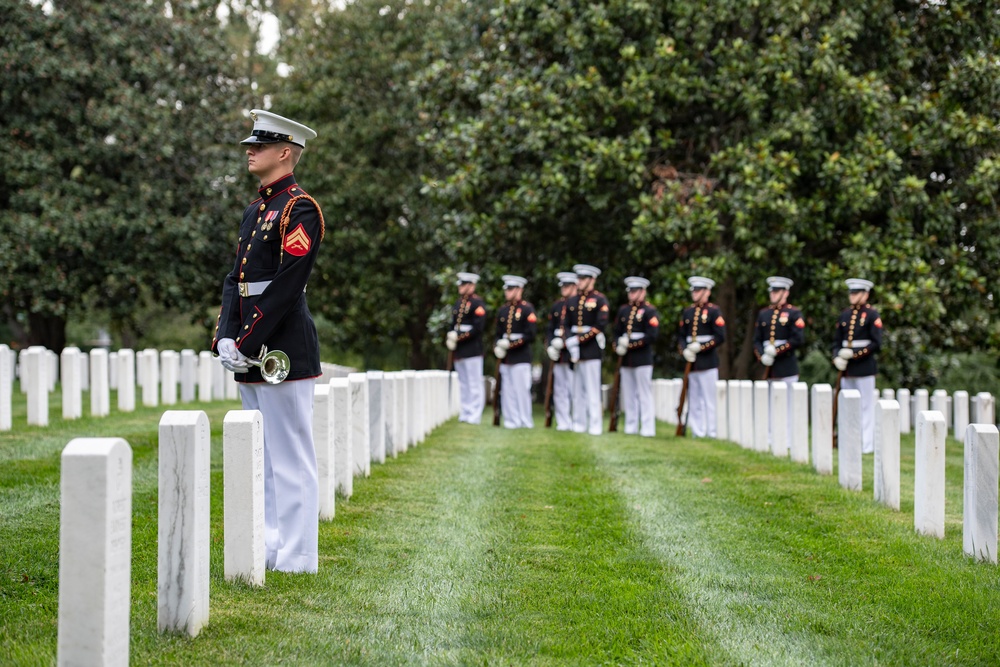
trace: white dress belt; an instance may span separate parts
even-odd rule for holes
[[[871,340],[863,339],[865,340],[855,340],[850,343],[847,341],[843,341],[842,346],[844,348],[849,348],[857,349],[866,347],[871,344]]]
[[[522,339],[525,335],[521,333],[511,333],[509,334],[504,334],[503,337],[509,340],[514,341]]]
[[[473,325],[469,324],[460,324],[458,328],[459,331],[464,333],[467,332],[472,331],[473,327]]]
[[[575,325],[571,327],[572,333],[580,334],[584,334],[590,332],[593,327],[589,326],[579,326]]]
[[[714,335],[697,335],[694,340],[697,342],[702,343],[708,342],[714,340]],[[686,339],[688,343],[692,342],[692,337],[688,335]]]
[[[630,340],[640,340],[644,338],[646,333],[642,332],[631,332],[629,338],[630,336]]]
[[[272,281],[268,280],[269,281],[247,282],[242,282],[238,283],[238,289],[241,297],[259,296],[270,285]],[[304,287],[302,292],[306,292],[306,287]]]
[[[777,339],[771,342],[776,347],[778,347],[787,343],[788,341],[784,339]]]

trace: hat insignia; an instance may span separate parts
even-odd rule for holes
[[[258,121],[258,117],[254,111],[251,111],[250,114],[251,117],[254,122],[256,122]]]

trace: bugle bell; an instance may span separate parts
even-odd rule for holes
[[[280,350],[274,350],[268,351],[266,346],[262,346],[259,359],[248,359],[249,363],[259,367],[263,378],[268,384],[278,384],[284,381],[287,377],[291,369],[290,362],[288,355]]]

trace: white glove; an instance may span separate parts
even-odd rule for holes
[[[850,348],[843,348],[838,351],[837,356],[842,359],[849,360],[853,358],[854,354],[853,350]]]
[[[561,350],[565,348],[564,340],[560,337],[554,337],[551,342],[550,345],[557,350]]]
[[[573,336],[566,339],[565,344],[570,356],[571,362],[576,363],[580,358],[580,353],[579,340],[577,336]]]
[[[777,356],[777,350],[775,346],[770,342],[766,342],[763,347],[763,353],[773,358]]]
[[[772,366],[776,358],[772,355],[766,353],[762,355],[760,360],[763,365],[767,367]]]
[[[449,340],[456,341],[457,343],[458,337],[458,332],[454,330],[449,330],[447,333],[446,338]]]
[[[702,349],[702,344],[696,341],[692,341],[687,345],[686,349],[691,351],[695,354],[699,353]]]
[[[627,353],[628,349],[627,345],[618,344],[615,349],[615,351],[618,356],[623,356]]]
[[[494,348],[494,354],[496,358],[501,360],[505,358],[507,354],[507,347],[502,347],[498,344]]]
[[[603,332],[598,332],[595,337],[597,341],[598,345],[601,350],[604,350],[606,345],[606,338]]]
[[[833,363],[835,367],[836,367],[838,371],[843,371],[847,369],[848,363],[847,359],[838,356],[833,358]]]
[[[226,359],[220,358],[221,365],[226,369],[234,373],[245,373],[249,371],[249,365],[246,361],[240,362],[236,362]]]
[[[558,362],[560,355],[560,350],[553,345],[551,345],[546,348],[547,353],[549,357],[553,362]]]
[[[682,355],[686,361],[690,363],[694,363],[698,355],[689,347],[682,350]]]
[[[218,339],[217,346],[218,356],[224,361],[236,360],[238,352],[234,339],[228,338]]]
[[[617,340],[617,346],[623,346],[628,347],[630,340],[628,334],[622,334]]]
[[[456,350],[457,346],[457,341],[449,337],[446,340],[445,344],[448,350],[452,351]]]
[[[558,328],[554,331],[554,338],[562,338],[564,334],[564,331],[562,327]]]
[[[501,348],[505,350],[509,349],[511,343],[509,339],[501,338],[496,342],[496,346]]]

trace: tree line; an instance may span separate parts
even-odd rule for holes
[[[881,372],[898,386],[933,383],[942,352],[996,353],[1000,345],[993,293],[1000,268],[1000,235],[996,234],[1000,131],[1000,16],[984,2],[670,0],[662,3],[622,0],[586,5],[568,0],[355,2],[339,10],[300,0],[231,4],[222,22],[218,2],[171,3],[169,12],[139,0],[54,2],[0,1],[12,24],[0,49],[9,167],[2,173],[0,267],[6,320],[24,325],[25,335],[56,348],[67,318],[100,309],[121,328],[141,331],[144,306],[159,303],[212,326],[210,311],[231,257],[240,209],[255,190],[236,145],[246,128],[245,109],[266,105],[319,131],[299,165],[300,181],[323,204],[328,233],[310,288],[310,307],[330,325],[321,328],[326,349],[361,355],[373,366],[403,352],[407,366],[443,364],[443,334],[456,270],[480,272],[484,289],[509,272],[529,277],[528,296],[541,310],[558,297],[554,274],[582,261],[605,269],[599,286],[617,304],[624,275],[641,274],[651,279],[650,300],[668,316],[685,304],[688,274],[711,275],[728,325],[722,376],[748,377],[754,367],[750,342],[755,311],[766,304],[766,275],[793,277],[793,300],[806,313],[809,349],[827,350],[837,312],[846,305],[843,278],[860,275],[876,283],[873,299],[887,326]],[[265,57],[255,53],[257,10],[274,12],[281,26],[278,51]],[[666,374],[678,364],[670,336],[661,337],[657,365]],[[502,292],[483,289],[495,313]]]

